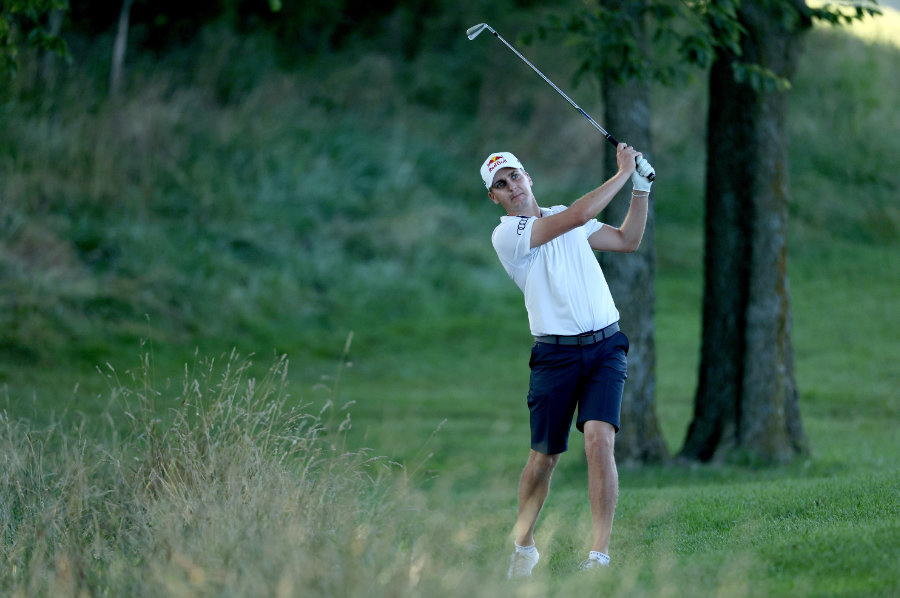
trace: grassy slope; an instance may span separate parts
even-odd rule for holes
[[[426,53],[409,72],[378,53],[357,61],[325,59],[302,77],[246,75],[236,40],[227,38],[195,73],[196,86],[174,87],[170,74],[148,70],[142,85],[119,106],[65,96],[47,110],[3,109],[4,139],[15,142],[3,156],[3,240],[4,328],[0,374],[11,414],[43,421],[59,409],[101,413],[110,401],[104,376],[89,374],[94,364],[110,361],[126,380],[145,349],[137,339],[151,336],[158,379],[177,379],[193,353],[258,352],[263,367],[273,346],[290,354],[296,396],[313,403],[354,401],[350,442],[440,475],[420,488],[428,510],[415,515],[408,543],[427,547],[421,595],[452,582],[476,595],[489,595],[507,549],[516,480],[524,453],[527,332],[520,298],[499,269],[485,240],[496,216],[472,175],[491,132],[504,144],[532,148],[542,193],[561,201],[583,190],[575,174],[597,142],[580,122],[570,125],[554,96],[537,93],[528,73],[506,99],[512,120],[527,136],[508,135],[492,116],[499,107],[489,94],[459,94],[434,68],[463,69]],[[797,373],[805,422],[815,452],[810,462],[762,472],[730,468],[656,469],[624,472],[614,541],[621,566],[605,581],[628,595],[656,595],[700,587],[727,594],[890,595],[897,589],[898,515],[897,373],[890,356],[900,354],[897,344],[898,230],[896,167],[898,122],[890,98],[899,97],[890,73],[898,52],[821,32],[811,37],[792,101],[792,276]],[[659,198],[659,412],[669,446],[677,450],[690,415],[698,352],[702,199],[702,88],[662,91],[656,120],[658,161],[674,191]],[[547,566],[532,589],[567,596],[585,582],[565,574],[581,553],[588,526],[577,435],[572,455],[560,467],[541,531]],[[349,330],[356,334],[337,389],[332,379]],[[574,153],[569,170],[549,170],[567,150]],[[475,59],[474,50],[462,47],[459,63]],[[222,82],[244,81],[237,91]]]

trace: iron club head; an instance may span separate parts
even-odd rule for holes
[[[491,28],[485,23],[480,23],[469,28],[466,32],[467,36],[469,40],[474,40],[483,30]]]

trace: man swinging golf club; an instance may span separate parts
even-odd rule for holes
[[[507,573],[510,578],[530,575],[540,556],[534,542],[535,525],[550,488],[550,479],[562,453],[566,451],[572,419],[577,410],[576,428],[583,433],[589,476],[589,494],[593,532],[592,548],[580,568],[590,569],[609,565],[609,542],[618,491],[618,480],[613,451],[626,375],[626,355],[630,344],[619,328],[619,315],[594,251],[633,252],[639,247],[646,223],[653,168],[635,149],[621,142],[617,146],[617,172],[610,179],[569,206],[539,207],[532,191],[532,179],[516,156],[507,152],[492,153],[484,162],[480,171],[490,199],[507,211],[492,234],[492,243],[505,270],[522,291],[534,340],[530,361],[531,375],[527,401],[530,412],[531,450],[520,479],[518,516],[515,527],[515,548]],[[596,217],[632,177],[631,205],[620,229],[596,221]]]

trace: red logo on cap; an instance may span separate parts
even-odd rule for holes
[[[490,160],[488,164],[489,174],[495,168],[501,164],[506,162],[505,157],[497,155],[499,156],[493,156]]]

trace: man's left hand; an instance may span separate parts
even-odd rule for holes
[[[632,175],[632,179],[633,189],[639,191],[644,191],[649,192],[651,188],[652,182],[648,177],[652,174],[655,174],[655,171],[648,161],[641,156],[637,161],[636,168]]]

